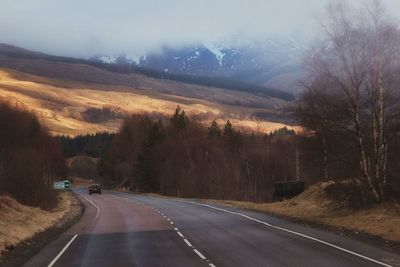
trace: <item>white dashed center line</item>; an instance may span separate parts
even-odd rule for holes
[[[202,253],[191,244],[189,240],[185,238],[185,236],[181,233],[177,227],[174,228],[174,229],[181,239],[185,242],[187,246],[193,250],[201,259],[206,261],[210,267],[216,267],[216,265],[215,265],[208,260]],[[174,225],[174,222],[163,213],[159,210],[155,208],[152,209],[155,210],[157,212],[168,221],[169,221],[171,225]]]
[[[193,249],[194,251],[201,259],[206,260],[206,257],[200,252],[196,249]]]
[[[186,239],[185,238],[183,239],[186,244],[190,247],[192,247],[191,243]]]

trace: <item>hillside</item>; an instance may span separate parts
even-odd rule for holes
[[[222,88],[230,90],[249,92],[289,101],[294,100],[294,95],[287,92],[247,82],[224,77],[213,77],[181,73],[171,73],[167,70],[151,69],[133,64],[112,64],[89,60],[49,55],[32,51],[6,44],[0,44],[0,66],[21,70],[28,73],[38,75],[54,78],[60,77],[65,78],[64,73],[60,73],[57,69],[48,69],[41,67],[36,64],[31,68],[32,61],[38,61],[39,65],[43,64],[43,60],[50,63],[63,63],[76,64],[95,67],[102,70],[114,73],[123,74],[141,74],[148,77],[160,79],[164,79],[204,86]],[[89,80],[78,77],[79,81],[87,82]],[[26,59],[30,63],[20,62]],[[113,83],[111,80],[106,83]],[[73,79],[78,78],[74,76]]]
[[[216,118],[222,121],[228,119],[241,126],[267,131],[273,130],[291,122],[286,108],[291,105],[290,101],[269,96],[264,93],[240,90],[205,86],[168,79],[162,79],[139,73],[126,73],[114,71],[88,64],[84,61],[54,57],[9,46],[0,45],[0,97],[25,105],[39,114],[41,119],[53,133],[73,135],[84,133],[92,133],[100,131],[116,131],[124,117],[131,113],[151,112],[171,114],[178,105],[201,120],[208,121]],[[257,114],[263,114],[262,119],[256,120]]]

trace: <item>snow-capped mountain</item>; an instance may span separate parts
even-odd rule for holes
[[[157,53],[149,53],[139,59],[138,66],[165,71],[173,73],[207,76],[216,76],[220,75],[220,64],[216,55],[205,46],[201,44],[195,44],[178,48],[163,46]]]
[[[140,57],[132,57],[124,55],[114,56],[97,55],[91,59],[105,63],[126,64],[134,64],[138,66],[173,73],[203,76],[222,77],[228,77],[240,80],[257,83],[263,85],[268,85],[268,81],[278,75],[285,74],[298,71],[298,60],[304,51],[306,46],[303,42],[297,41],[291,38],[271,38],[267,39],[254,41],[247,41],[231,39],[217,42],[204,44],[198,43],[178,47],[166,46],[161,47],[158,52],[150,52]],[[279,87],[279,83],[275,81],[274,85]],[[291,88],[276,88],[286,90]]]
[[[99,62],[110,64],[130,64],[137,65],[138,60],[139,62],[139,57],[133,56],[128,56],[124,54],[118,55],[106,55],[98,54],[89,58],[89,60]]]

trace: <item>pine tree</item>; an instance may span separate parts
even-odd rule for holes
[[[232,137],[234,135],[234,131],[232,126],[232,122],[231,124],[230,120],[227,120],[226,125],[225,123],[223,134],[224,132],[224,136]]]
[[[158,177],[159,176],[157,172],[159,164],[154,156],[154,150],[157,145],[161,142],[164,137],[163,126],[161,121],[153,123],[153,124],[149,131],[147,139],[144,144],[142,152],[138,156],[134,169],[134,176],[135,184],[141,191],[152,192],[157,192],[159,188]]]
[[[208,127],[208,135],[209,137],[220,136],[221,134],[221,129],[215,120],[211,123],[210,127]]]
[[[243,142],[241,133],[239,131],[235,131],[233,128],[232,123],[228,120],[225,125],[224,128],[223,133],[226,138],[227,141],[232,150],[237,152],[239,151],[241,147]]]
[[[185,113],[185,111],[181,109],[179,105],[178,105],[173,116],[172,117],[170,121],[171,121],[172,128],[173,127],[178,131],[185,129],[189,122],[189,120]]]

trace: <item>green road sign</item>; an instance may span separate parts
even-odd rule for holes
[[[64,180],[62,181],[57,181],[53,183],[53,189],[59,190],[70,189],[71,189],[71,182],[68,180]]]
[[[67,189],[71,189],[71,182],[69,180],[65,180],[63,181],[64,183],[64,188]]]

